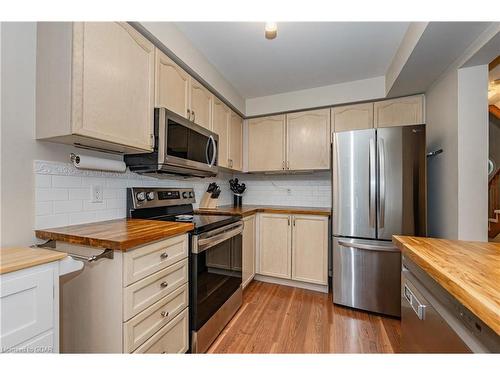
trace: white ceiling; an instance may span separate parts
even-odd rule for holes
[[[299,22],[278,23],[278,37],[272,41],[264,38],[264,23],[248,22],[177,22],[176,26],[234,87],[245,99],[363,79],[384,75],[410,23],[404,22]]]

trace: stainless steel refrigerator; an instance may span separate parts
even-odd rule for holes
[[[426,170],[425,125],[359,130],[335,133],[332,149],[332,186],[333,200],[332,204],[333,266],[333,302],[338,304],[389,315],[400,316],[400,291],[401,257],[399,250],[391,243],[391,236],[397,234],[426,236]]]

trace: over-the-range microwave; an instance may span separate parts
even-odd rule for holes
[[[154,108],[154,151],[149,153],[125,155],[125,162],[131,171],[156,177],[160,177],[170,174],[203,177],[215,176],[218,171],[217,163],[218,151],[218,135],[173,112],[163,108]]]

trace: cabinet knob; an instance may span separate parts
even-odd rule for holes
[[[189,121],[191,117],[191,113],[190,109],[187,109],[187,117]]]
[[[164,260],[168,258],[168,254],[169,253],[165,252],[160,255],[160,256],[162,260]]]
[[[193,109],[192,112],[193,117],[192,121],[195,122],[195,112]]]
[[[160,286],[162,288],[164,288],[168,286],[168,282],[165,281],[161,283]]]
[[[170,312],[164,311],[162,311],[161,314],[161,316],[165,318],[168,317],[169,313]]]

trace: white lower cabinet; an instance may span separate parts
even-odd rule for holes
[[[256,215],[252,215],[244,218],[243,219],[244,226],[242,236],[242,285],[244,289],[255,276],[255,259],[256,251],[255,253],[256,243]]]
[[[189,312],[187,307],[185,310],[178,315],[162,328],[133,353],[160,354],[177,353],[180,354],[185,353],[189,347],[189,340],[186,334],[189,327]]]
[[[59,353],[59,276],[81,269],[84,264],[80,261],[76,261],[68,257],[61,260],[39,265],[0,275],[0,352],[25,353]]]
[[[320,216],[298,215],[294,215],[292,219],[292,272],[291,276],[293,280],[319,284],[327,285],[328,281],[328,217]]]
[[[328,285],[328,216],[304,215],[260,214],[259,223],[259,233],[260,237],[258,253],[258,265],[257,274],[276,278],[326,286]]]
[[[189,302],[188,267],[188,235],[184,234],[155,242],[123,252],[115,250],[113,259],[102,259],[85,267],[84,271],[75,277],[69,278],[62,283],[62,312],[63,318],[62,341],[62,351],[68,353],[184,353],[188,350],[189,342],[188,312]],[[64,251],[89,256],[103,250],[57,242],[57,247]]]

